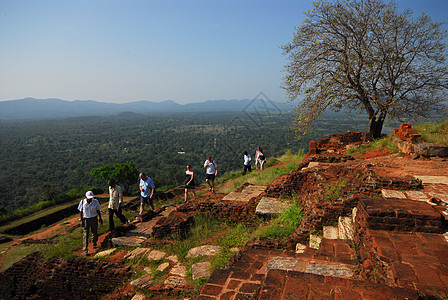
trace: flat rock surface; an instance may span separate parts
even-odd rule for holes
[[[263,197],[260,201],[256,208],[256,212],[254,212],[258,215],[264,215],[269,216],[276,215],[280,213],[288,207],[289,203],[283,202],[280,201],[275,198]]]
[[[181,277],[185,277],[187,273],[187,270],[185,265],[178,263],[171,269],[169,273],[172,275],[176,275]]]
[[[189,250],[186,256],[187,259],[203,256],[214,256],[220,252],[220,248],[219,246],[209,245],[204,245],[202,246],[196,247]]]
[[[166,255],[166,253],[162,251],[158,250],[151,250],[148,254],[147,258],[149,259],[147,260],[159,260],[163,259]]]
[[[165,285],[172,286],[184,286],[186,285],[186,281],[183,277],[173,276],[169,276],[164,282]]]
[[[211,273],[211,263],[209,262],[201,262],[193,265],[192,266],[192,279],[194,280],[205,277],[209,277]]]
[[[232,201],[247,202],[251,200],[253,198],[258,196],[262,193],[263,193],[266,188],[267,187],[261,186],[255,186],[249,185],[251,186],[248,186],[240,192],[232,192],[226,195],[222,200],[227,201]]]
[[[151,275],[147,274],[135,280],[130,283],[132,287],[140,289],[145,289],[151,286],[153,282],[152,277]]]
[[[112,248],[112,249],[105,250],[97,253],[94,257],[103,257],[111,254],[115,252],[116,250],[116,248]]]
[[[137,257],[142,256],[148,253],[148,252],[152,250],[149,248],[145,248],[137,247],[132,251],[127,254],[124,258],[127,259],[132,259]]]

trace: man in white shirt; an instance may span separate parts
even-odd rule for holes
[[[88,255],[88,246],[89,234],[92,230],[92,236],[93,248],[97,248],[98,234],[98,219],[101,225],[103,222],[101,215],[101,207],[97,199],[95,199],[92,190],[85,193],[86,199],[81,200],[78,206],[80,213],[81,226],[83,227],[83,250],[86,256]]]
[[[210,191],[214,193],[215,193],[214,185],[214,181],[217,175],[218,169],[218,165],[214,159],[213,161],[210,155],[207,160],[206,160],[204,164],[204,168],[206,168],[206,181],[207,183],[210,187]]]
[[[251,172],[251,158],[250,154],[246,151],[244,153],[244,160],[243,175],[245,175],[247,171]]]

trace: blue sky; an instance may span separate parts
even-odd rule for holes
[[[294,29],[303,19],[303,12],[312,7],[312,0],[238,0],[188,0],[0,0],[0,101],[29,97],[40,98],[58,98],[68,100],[92,100],[117,103],[144,100],[156,101],[173,100],[179,103],[198,102],[215,99],[251,99],[261,92],[273,101],[286,101],[285,95],[280,86],[286,60],[279,46],[291,40]],[[411,8],[415,13],[426,12],[437,21],[448,22],[448,0],[398,0],[399,8]]]

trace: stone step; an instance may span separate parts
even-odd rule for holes
[[[280,201],[275,198],[263,197],[260,201],[256,208],[255,214],[261,216],[271,217],[275,216],[279,214],[289,206],[292,205],[288,202],[284,202]]]
[[[443,233],[444,218],[441,213],[436,210],[433,206],[423,202],[405,199],[391,198],[386,199],[384,198],[364,197],[359,200],[358,209],[356,219],[356,226],[362,228],[366,228],[378,230],[384,230],[410,232],[422,232]]]
[[[154,227],[159,220],[167,216],[172,212],[176,210],[176,206],[168,206],[159,208],[160,212],[147,222],[143,222],[135,223],[135,228],[132,229],[124,233],[124,236],[112,238],[112,244],[115,246],[125,246],[132,247],[139,246],[147,240],[152,235]]]
[[[232,192],[226,195],[222,200],[225,201],[231,201],[248,202],[253,198],[254,198],[260,195],[265,191],[266,187],[264,186],[256,186],[250,185],[246,187],[240,192]]]

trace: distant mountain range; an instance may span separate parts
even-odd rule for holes
[[[26,98],[17,100],[3,101],[0,102],[0,120],[41,119],[92,116],[103,116],[119,114],[126,112],[143,114],[158,113],[201,112],[201,113],[214,112],[241,112],[269,114],[277,114],[283,112],[292,110],[296,104],[275,102],[267,99],[239,100],[211,100],[199,103],[179,104],[173,101],[169,100],[161,102],[143,101],[119,104],[117,103],[107,103],[88,100],[81,100],[69,101],[58,99],[44,99]]]

